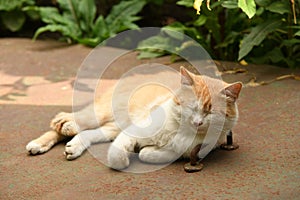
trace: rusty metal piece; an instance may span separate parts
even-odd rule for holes
[[[233,143],[232,132],[233,131],[230,131],[227,136],[226,139],[226,143],[220,145],[220,148],[224,150],[229,150],[227,151],[235,150],[239,148],[239,145]]]
[[[190,161],[188,164],[187,162],[184,166],[184,170],[189,173],[192,173],[200,171],[203,169],[203,165],[202,163],[198,163],[195,165],[191,165]]]
[[[197,155],[201,148],[202,144],[199,144],[195,146],[192,150],[190,154],[190,163],[192,166],[197,165],[199,159]]]
[[[197,145],[196,145],[193,149],[190,154],[190,162],[185,164],[184,166],[184,170],[189,173],[197,172],[202,170],[203,168],[203,164],[199,162],[199,159],[197,155],[201,148],[201,145],[203,144],[199,144]]]

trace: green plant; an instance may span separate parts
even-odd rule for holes
[[[278,0],[280,1],[262,0],[255,0],[260,9],[255,18],[251,24],[250,32],[244,36],[240,46],[239,55],[238,59],[247,59],[252,62],[257,63],[267,63],[291,67],[300,67],[300,39],[299,35],[300,25],[296,23],[300,18],[296,19],[296,10],[293,14],[294,1]],[[297,12],[299,13],[300,0],[298,0]]]
[[[244,60],[256,63],[274,64],[281,66],[295,67],[300,66],[300,25],[293,23],[300,20],[295,13],[299,13],[300,0],[296,2],[284,0],[273,1],[269,0],[220,0],[212,3],[211,6],[202,6],[200,15],[196,15],[194,10],[191,8],[193,19],[187,23],[176,22],[163,28],[179,31],[191,37],[202,45],[210,54],[215,59],[237,61]],[[169,53],[165,51],[160,51],[156,55],[154,39],[149,38],[148,41],[144,42],[139,45],[139,49],[143,50],[140,57],[144,58],[148,56],[159,56]],[[176,3],[181,6],[193,7],[193,0],[181,0]],[[163,37],[161,35],[154,37]],[[178,47],[177,50],[183,50]],[[169,43],[165,42],[166,46]]]
[[[112,7],[111,12],[105,17],[101,15],[96,18],[96,8],[94,0],[57,0],[60,9],[53,7],[28,7],[27,10],[34,10],[38,11],[43,22],[48,25],[39,28],[35,33],[34,38],[35,39],[42,33],[47,31],[54,32],[60,32],[65,39],[70,42],[75,42],[91,46],[95,46],[104,40],[115,35],[116,34],[127,29],[138,29],[138,26],[134,22],[141,18],[135,15],[140,12],[146,2],[142,0],[134,0],[122,1],[118,4]]]
[[[23,26],[25,22],[27,17],[31,18],[36,19],[37,16],[36,13],[32,12],[23,11],[23,7],[36,4],[34,0],[0,0],[0,20],[4,27],[10,31],[13,32],[19,31]]]

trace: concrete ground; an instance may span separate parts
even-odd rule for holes
[[[300,81],[291,79],[286,79],[262,86],[244,88],[239,99],[240,121],[234,129],[235,139],[240,146],[238,150],[229,152],[220,150],[213,151],[203,160],[204,168],[201,172],[189,174],[183,171],[183,166],[186,161],[178,161],[162,169],[147,173],[132,173],[118,172],[110,169],[96,159],[88,152],[84,153],[81,157],[73,161],[67,161],[63,155],[64,143],[58,144],[46,154],[35,156],[28,155],[25,149],[26,144],[48,129],[50,120],[59,111],[71,111],[73,83],[76,77],[76,73],[86,56],[90,53],[91,49],[78,45],[71,46],[52,41],[39,41],[33,42],[27,39],[7,39],[0,39],[0,199],[151,199],[248,199],[252,200],[263,199],[300,199],[300,193],[300,113]],[[253,77],[257,77],[257,81],[267,81],[279,76],[293,73],[300,76],[300,72],[268,66],[261,66],[249,65],[245,67],[230,62],[220,62],[219,67],[222,71],[237,68],[245,68],[248,73],[230,74],[224,74],[223,79],[229,81],[236,81],[240,80],[246,83]],[[150,61],[137,61],[134,54],[129,54],[115,64],[121,66],[117,71],[108,75],[104,81],[107,86],[114,82],[117,74],[121,74],[132,66]],[[179,62],[172,65],[176,68],[185,63]],[[168,62],[165,58],[155,62]]]

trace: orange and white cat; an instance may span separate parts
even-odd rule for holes
[[[72,140],[66,144],[65,151],[66,159],[71,160],[78,157],[91,145],[95,143],[113,141],[109,148],[107,157],[109,166],[115,169],[122,169],[128,167],[130,163],[129,154],[138,150],[140,160],[149,163],[164,163],[171,162],[182,156],[189,157],[192,150],[196,145],[203,143],[204,138],[209,128],[217,124],[221,124],[222,126],[216,126],[214,131],[220,131],[220,137],[216,147],[224,141],[226,135],[233,127],[236,123],[238,118],[238,111],[236,101],[239,95],[242,85],[240,82],[229,84],[222,81],[201,75],[196,75],[181,67],[180,71],[181,79],[181,85],[175,94],[160,85],[152,84],[142,87],[130,98],[129,102],[122,102],[121,98],[114,101],[114,109],[112,108],[113,88],[104,94],[92,105],[76,113],[60,113],[52,120],[51,125],[52,130],[45,133],[38,138],[29,142],[26,148],[29,153],[33,155],[46,152],[55,144],[67,137],[74,136]],[[124,116],[124,120],[116,120],[116,118],[121,119],[125,109],[129,117]]]

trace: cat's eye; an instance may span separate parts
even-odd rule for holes
[[[212,112],[211,108],[210,110],[206,109],[204,111],[203,109],[203,114],[206,116],[212,113]]]
[[[212,109],[212,105],[210,103],[209,105],[206,109],[205,107],[203,111],[205,113],[203,114],[207,114],[205,115],[211,114]]]
[[[204,111],[204,115],[206,116],[212,113],[211,112],[210,110],[208,111]]]

